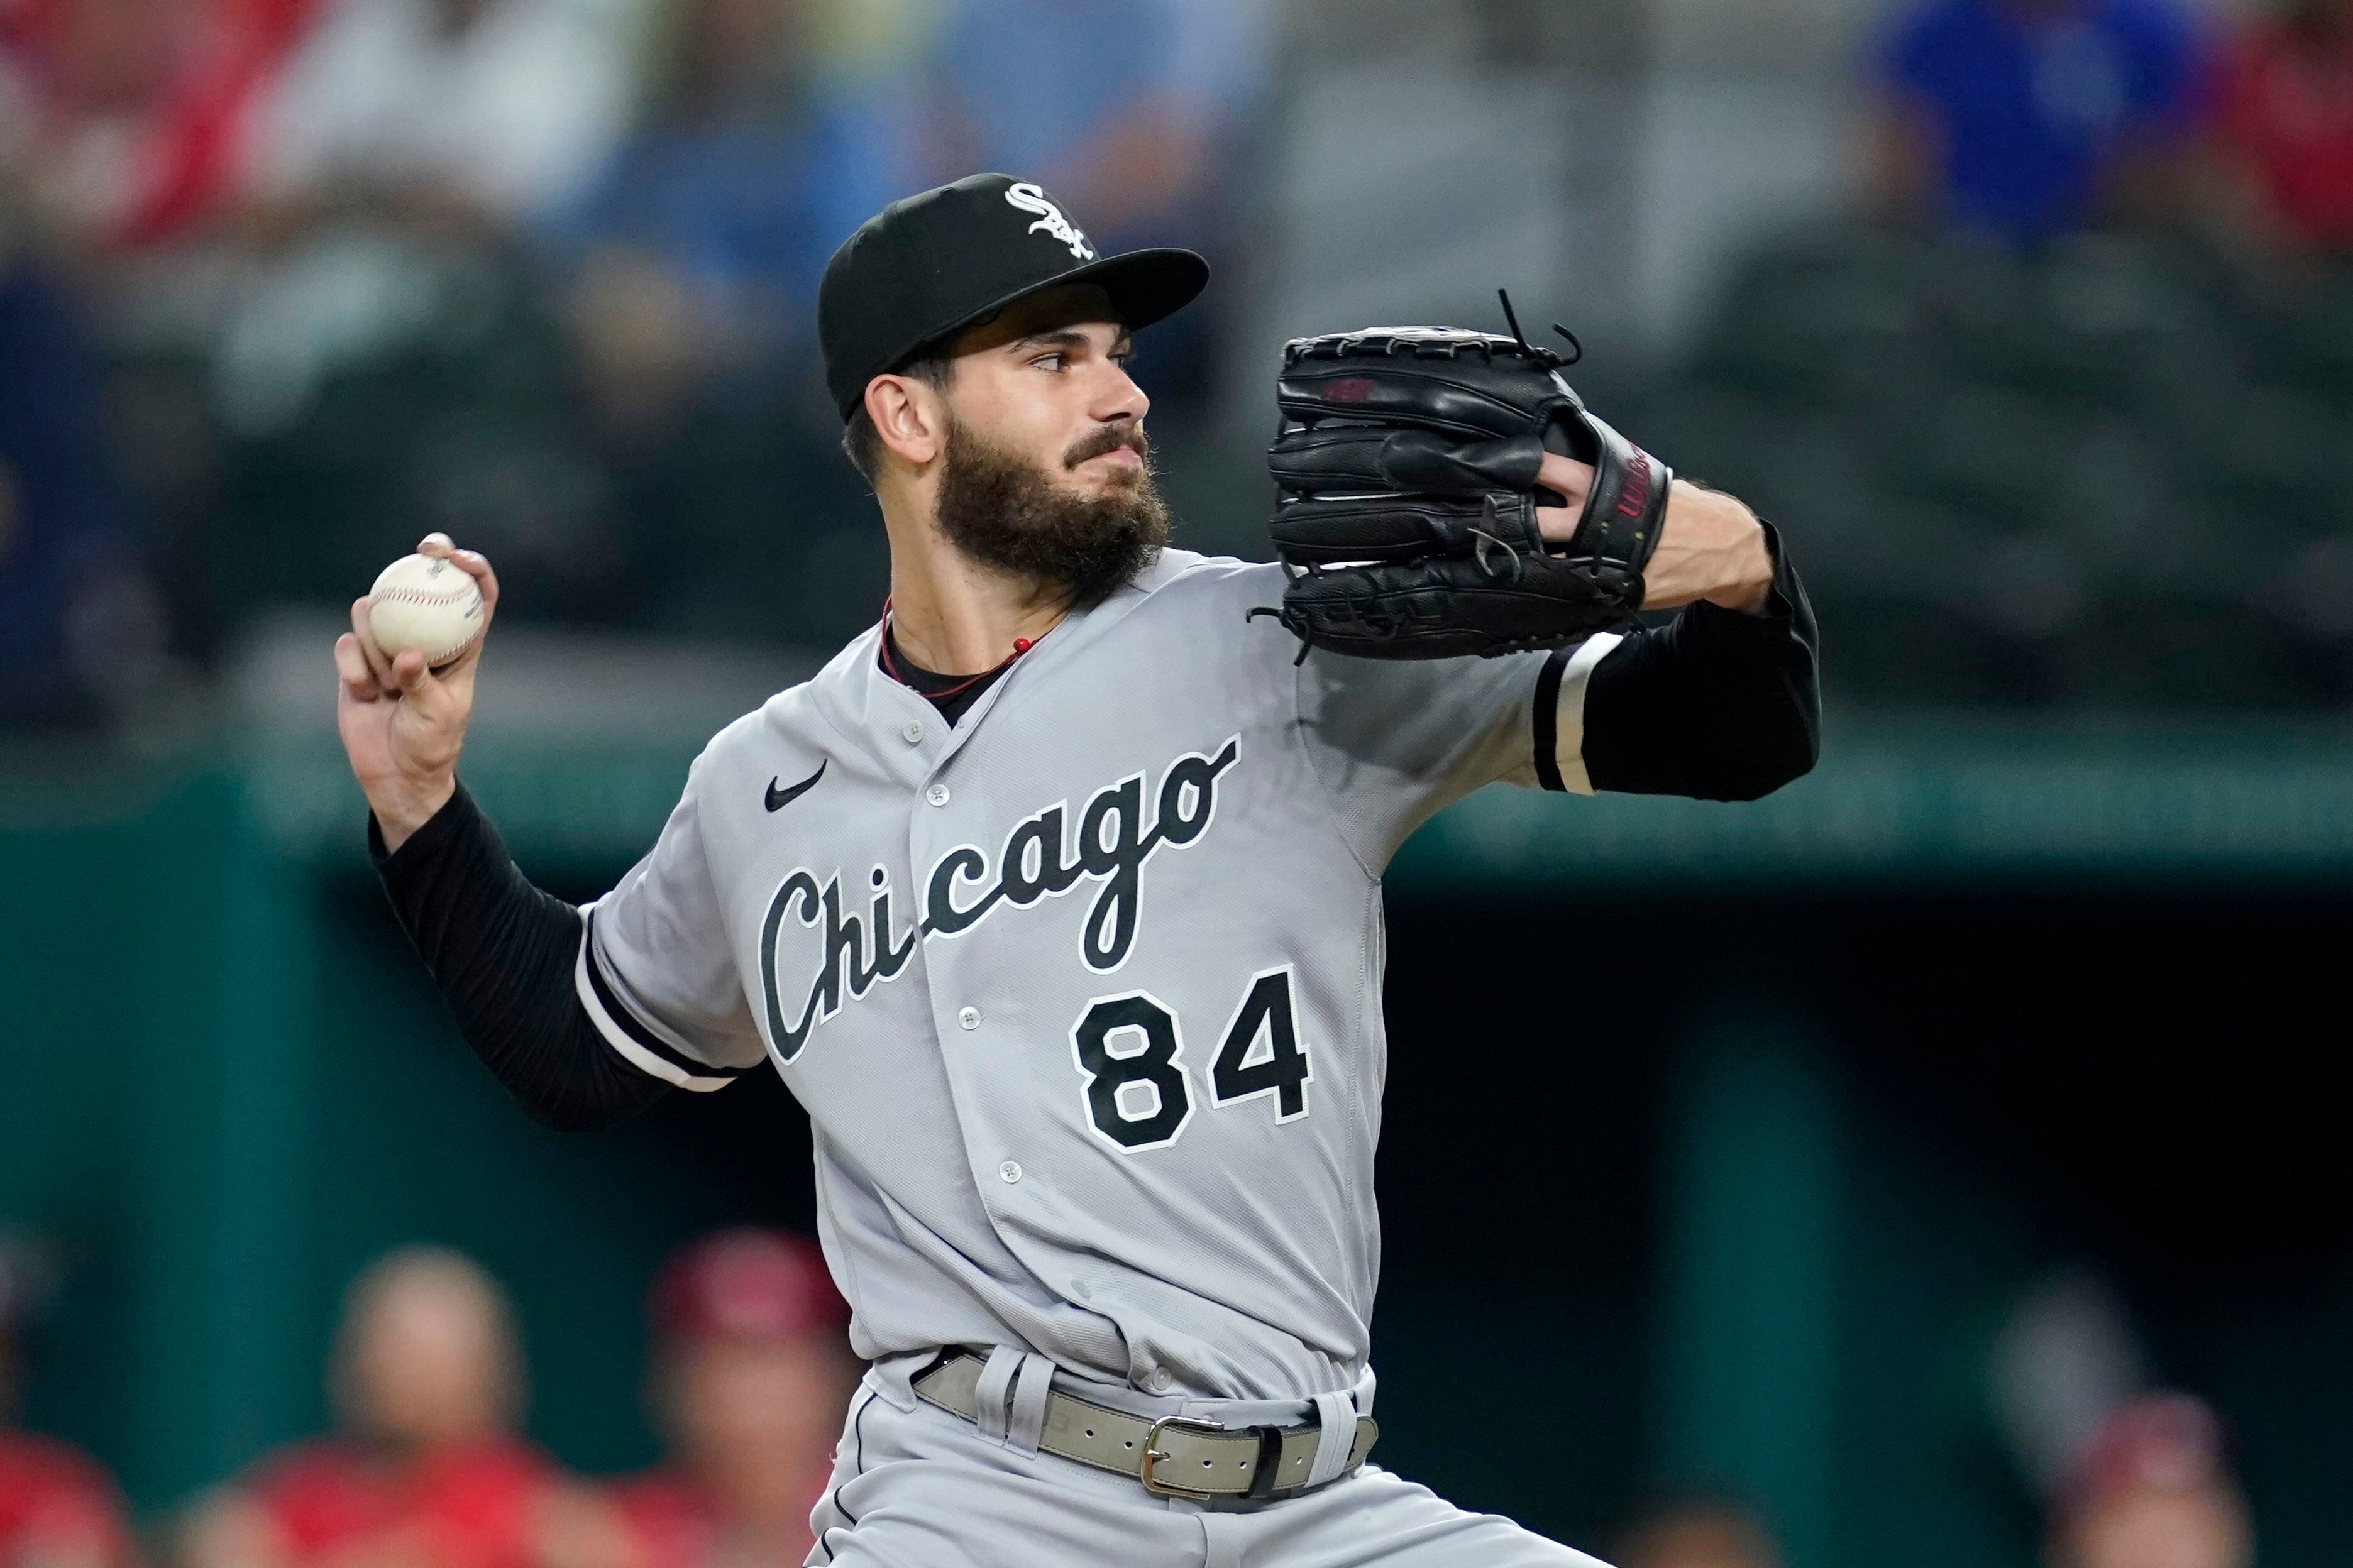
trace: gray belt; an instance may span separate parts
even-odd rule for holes
[[[1177,1415],[1152,1419],[1108,1408],[1055,1390],[1049,1393],[1039,1446],[1042,1450],[1092,1468],[1134,1478],[1155,1495],[1198,1500],[1229,1497],[1276,1500],[1303,1493],[1324,1434],[1316,1424],[1228,1427],[1206,1419]],[[985,1362],[976,1352],[952,1349],[911,1381],[916,1396],[970,1423],[977,1421],[977,1389]],[[1346,1463],[1339,1474],[1347,1475],[1362,1463],[1379,1434],[1372,1417],[1358,1415]]]

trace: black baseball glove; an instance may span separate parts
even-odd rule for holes
[[[1307,647],[1365,658],[1423,659],[1556,647],[1630,622],[1643,599],[1642,575],[1662,523],[1672,473],[1588,412],[1560,372],[1574,360],[1514,337],[1444,328],[1394,328],[1291,341],[1277,388],[1282,425],[1270,450],[1270,468],[1282,493],[1271,531],[1290,579],[1278,617]],[[1597,476],[1568,542],[1547,544],[1538,530],[1538,506],[1567,501],[1536,485],[1539,463],[1547,449],[1593,465]]]

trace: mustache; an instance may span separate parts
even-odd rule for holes
[[[1148,464],[1150,459],[1150,440],[1141,426],[1130,423],[1106,426],[1071,447],[1063,457],[1066,468],[1072,468],[1088,460],[1124,447],[1133,451]]]

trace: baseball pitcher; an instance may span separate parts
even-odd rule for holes
[[[1274,564],[1170,549],[1129,343],[1205,288],[1207,263],[1176,248],[1101,258],[1071,215],[1034,184],[987,174],[892,205],[843,244],[822,281],[819,338],[849,458],[871,482],[890,545],[892,591],[878,625],[710,742],[652,850],[604,898],[575,909],[525,880],[456,774],[483,643],[439,671],[371,641],[364,599],[336,649],[342,734],[372,810],[371,845],[393,902],[477,1053],[535,1116],[564,1128],[608,1126],[672,1090],[713,1091],[754,1070],[779,1072],[812,1118],[821,1242],[869,1368],[847,1414],[810,1563],[1455,1568],[1591,1561],[1381,1470],[1367,1340],[1381,1250],[1372,1184],[1386,1063],[1382,875],[1394,851],[1432,813],[1484,784],[1751,800],[1805,773],[1819,750],[1814,624],[1782,542],[1738,500],[1683,480],[1588,412],[1563,375],[1570,358],[1513,335],[1398,328],[1293,342],[1281,369]],[[464,568],[496,611],[491,563],[436,535],[423,548]]]

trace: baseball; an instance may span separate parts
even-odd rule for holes
[[[474,643],[483,626],[483,600],[473,577],[449,560],[413,553],[393,563],[377,577],[369,595],[368,628],[378,647],[389,658],[412,648],[422,653],[429,668],[439,668],[460,657]]]

